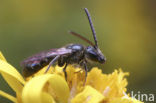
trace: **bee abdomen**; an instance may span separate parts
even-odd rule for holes
[[[37,61],[33,63],[29,63],[25,65],[23,71],[23,75],[24,77],[28,77],[32,75],[37,72],[44,67],[49,64],[50,60],[46,59],[42,59],[44,60]]]

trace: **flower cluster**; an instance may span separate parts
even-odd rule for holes
[[[67,82],[65,79],[64,74],[62,70],[62,67],[54,66],[56,67],[51,67],[48,73],[44,74],[44,70],[45,71],[47,67],[45,67],[38,72],[36,73],[32,76],[24,79],[16,69],[8,63],[2,54],[1,52],[0,55],[0,72],[2,76],[13,90],[16,92],[16,97],[14,97],[0,90],[0,96],[2,96],[10,100],[15,103],[143,103],[130,97],[126,94],[127,79],[124,77],[128,75],[128,73],[124,73],[121,69],[117,70],[116,70],[111,74],[103,74],[101,70],[97,68],[92,68],[92,69],[88,74],[87,79],[85,85],[84,84],[85,76],[85,72],[80,68],[76,68],[72,66],[71,65],[67,67]]]

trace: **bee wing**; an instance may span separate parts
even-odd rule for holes
[[[49,50],[49,52],[47,52],[45,56],[48,58],[49,57],[51,57],[59,55],[65,55],[73,53],[72,52],[72,50],[70,49],[68,49],[64,47],[62,48]]]
[[[27,65],[32,64],[39,64],[41,61],[49,59],[51,60],[52,59],[58,55],[67,55],[73,52],[72,51],[71,49],[68,49],[64,47],[57,49],[49,49],[51,50],[41,52],[30,57],[29,57],[23,61],[21,62],[21,66],[24,67]],[[51,61],[47,61],[48,63]]]

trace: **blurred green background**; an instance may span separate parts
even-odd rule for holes
[[[81,0],[77,1],[73,0],[0,0],[0,49],[8,61],[10,63],[21,71],[23,71],[19,64],[25,58],[39,52],[43,50],[47,50],[53,48],[58,48],[66,44],[71,43],[80,43],[85,45],[89,45],[81,40],[73,36],[68,34],[67,30],[72,30],[83,35],[93,41],[92,37],[91,32],[87,18],[83,10],[84,7],[87,7],[90,11],[95,28],[96,29],[99,46],[107,58],[107,62],[103,65],[96,63],[91,66],[97,66],[103,69],[103,73],[111,73],[116,69],[121,67],[125,71],[130,72],[130,76],[128,78],[129,83],[128,86],[128,91],[131,91],[151,94],[152,93],[156,93],[156,45],[156,0]],[[9,93],[15,95],[14,93],[0,76],[0,89]],[[11,102],[1,97],[0,98],[0,103],[9,103]]]

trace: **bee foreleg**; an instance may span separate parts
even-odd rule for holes
[[[86,63],[84,63],[85,76],[85,78],[84,85],[85,85],[87,77],[88,69]]]
[[[48,66],[48,67],[45,72],[46,73],[47,73],[51,65],[52,65],[59,59],[60,55],[58,55],[53,59],[52,59]]]
[[[68,64],[66,62],[64,69],[63,67],[63,71],[65,76],[66,82],[67,80],[67,75],[66,68]]]

